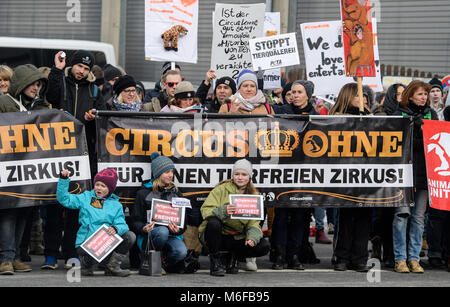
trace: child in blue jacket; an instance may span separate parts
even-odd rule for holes
[[[57,187],[57,199],[60,204],[67,208],[80,210],[79,217],[80,227],[78,231],[75,246],[80,257],[81,265],[81,273],[85,276],[93,276],[93,271],[94,259],[79,246],[100,227],[104,224],[109,225],[108,232],[111,235],[118,234],[124,239],[120,245],[105,260],[105,275],[120,276],[124,277],[130,275],[129,270],[121,270],[120,265],[125,255],[133,245],[136,239],[134,233],[130,231],[126,223],[122,205],[119,201],[119,197],[114,194],[118,178],[116,171],[113,169],[104,169],[97,174],[94,179],[94,189],[78,195],[69,194],[68,190],[70,181],[68,170],[62,170]]]

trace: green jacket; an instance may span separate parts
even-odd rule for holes
[[[48,109],[50,105],[41,99],[27,100],[25,96],[21,94],[28,86],[39,80],[42,80],[42,87],[38,96],[42,98],[42,93],[44,93],[47,85],[47,81],[44,75],[34,66],[30,64],[26,64],[17,67],[14,71],[14,73],[11,79],[11,84],[8,90],[8,94],[0,96],[0,112],[21,112],[20,103],[26,110],[33,110]]]
[[[249,239],[258,244],[263,236],[259,222],[259,220],[244,220],[230,219],[230,215],[227,214],[226,207],[229,203],[229,194],[240,194],[237,186],[232,182],[227,182],[218,186],[211,191],[201,208],[201,213],[204,220],[199,227],[199,232],[200,240],[204,242],[206,226],[207,226],[207,218],[213,216],[218,217],[223,223],[222,234],[227,235],[233,235],[235,240]]]

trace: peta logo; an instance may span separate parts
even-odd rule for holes
[[[431,137],[429,141],[430,143],[427,147],[427,153],[434,152],[439,158],[441,162],[440,166],[435,168],[434,170],[438,175],[445,176],[450,176],[450,133],[446,133],[442,132],[435,135]]]

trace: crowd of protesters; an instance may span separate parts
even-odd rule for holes
[[[162,266],[166,273],[194,273],[199,267],[199,255],[209,255],[211,276],[239,273],[239,262],[245,262],[245,270],[258,271],[256,258],[269,254],[273,270],[293,269],[304,270],[306,264],[319,263],[308,237],[315,236],[315,244],[332,244],[332,263],[336,271],[354,270],[360,272],[368,272],[368,258],[378,258],[384,266],[400,273],[424,273],[424,267],[450,270],[450,221],[448,212],[431,208],[428,199],[422,131],[423,119],[450,121],[450,103],[449,90],[437,77],[427,82],[415,80],[408,84],[393,84],[384,92],[375,93],[365,85],[363,89],[364,109],[360,109],[357,83],[349,83],[342,88],[335,102],[314,96],[314,83],[304,80],[282,80],[281,88],[269,91],[263,89],[262,74],[247,70],[241,71],[236,80],[229,77],[216,78],[214,70],[210,69],[196,91],[191,82],[184,80],[181,66],[167,62],[162,66],[161,77],[152,90],[146,90],[143,84],[120,68],[107,64],[102,68],[95,65],[93,54],[80,49],[67,59],[62,51],[55,54],[53,68],[21,65],[13,69],[0,64],[0,112],[20,112],[54,108],[66,111],[82,122],[86,128],[89,156],[94,189],[78,195],[68,194],[69,172],[62,169],[57,187],[57,202],[43,206],[0,210],[0,276],[32,271],[30,254],[44,255],[41,269],[54,270],[58,268],[58,259],[64,259],[66,269],[72,268],[73,259],[79,259],[83,276],[93,276],[94,260],[79,247],[85,239],[103,224],[108,224],[108,233],[120,235],[125,241],[101,264],[106,275],[127,276],[131,273],[121,265],[128,255],[131,268],[139,268],[143,251],[151,240],[154,249],[162,252]],[[156,152],[151,155],[152,179],[143,182],[127,218],[114,191],[117,183],[117,174],[113,169],[97,170],[94,110],[111,110],[129,112],[194,112],[246,114],[364,115],[395,115],[412,116],[414,123],[413,142],[414,206],[394,208],[267,208],[266,221],[229,219],[236,208],[229,203],[229,194],[260,194],[251,181],[253,165],[245,159],[237,160],[233,167],[232,177],[216,185],[201,207],[187,210],[184,228],[180,228],[173,223],[163,226],[146,222],[152,199],[170,200],[183,194],[173,182],[175,165],[171,159]],[[421,260],[424,250],[428,250],[426,266]],[[327,238],[325,228],[333,238]]]

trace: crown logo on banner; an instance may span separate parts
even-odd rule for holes
[[[255,139],[256,147],[260,150],[261,156],[266,157],[292,157],[292,153],[294,149],[298,147],[300,141],[299,136],[297,132],[293,130],[280,130],[279,126],[279,122],[275,122],[275,128],[272,130],[259,130],[256,134]]]

